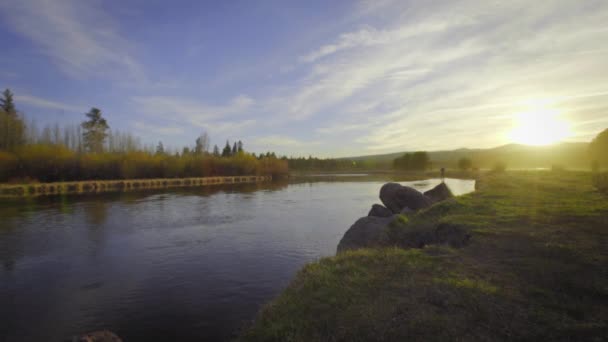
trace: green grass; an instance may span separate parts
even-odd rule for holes
[[[255,321],[239,338],[244,341],[365,341],[374,340],[397,341],[494,340],[563,340],[602,341],[608,336],[608,196],[594,188],[591,173],[563,172],[509,172],[485,176],[480,182],[477,192],[441,203],[392,225],[391,239],[396,245],[406,235],[399,232],[414,229],[430,229],[440,223],[454,224],[467,230],[472,236],[469,245],[457,250],[442,246],[428,246],[422,249],[402,249],[393,247],[352,251],[305,266],[283,293],[262,309]]]

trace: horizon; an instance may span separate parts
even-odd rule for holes
[[[601,2],[550,1],[532,5],[519,1],[493,6],[470,1],[425,3],[385,1],[281,3],[273,1],[253,4],[205,4],[185,0],[178,6],[160,1],[144,2],[12,1],[0,3],[0,36],[10,47],[1,58],[0,87],[13,90],[17,107],[28,118],[43,124],[72,124],[82,122],[91,106],[100,108],[112,129],[132,133],[151,146],[161,141],[171,150],[194,145],[195,138],[205,130],[220,149],[226,140],[244,142],[247,150],[257,153],[271,151],[281,155],[300,157],[344,158],[416,151],[449,151],[462,148],[487,149],[514,143],[535,146],[561,142],[588,142],[608,125],[608,90],[604,81],[608,76],[608,67],[605,62],[608,46],[608,5]]]

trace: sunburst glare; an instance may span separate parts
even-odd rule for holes
[[[524,112],[515,114],[515,124],[509,135],[511,141],[517,143],[536,146],[553,144],[561,141],[571,135],[570,125],[568,121],[563,118],[561,114],[557,109],[544,107],[536,107]]]

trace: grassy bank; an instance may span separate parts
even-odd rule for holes
[[[153,189],[161,189],[183,187],[190,187],[214,185],[252,183],[272,180],[271,176],[236,176],[234,177],[217,177],[183,178],[145,179],[84,181],[23,184],[0,184],[0,197],[19,197],[45,195],[108,192]]]
[[[437,246],[409,250],[390,247],[349,252],[310,264],[303,268],[285,291],[263,309],[253,324],[240,338],[245,341],[357,341],[380,340],[388,341],[499,340],[576,340],[601,341],[608,335],[608,197],[594,188],[591,173],[557,172],[509,172],[502,174],[487,175],[479,184],[478,192],[436,205],[412,217],[391,234],[392,243],[398,246],[405,230],[447,223],[466,229],[472,236],[470,244],[460,249]]]

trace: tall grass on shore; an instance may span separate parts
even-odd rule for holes
[[[66,181],[132,179],[205,177],[256,175],[267,175],[278,177],[288,173],[287,162],[271,156],[266,156],[258,158],[244,152],[228,157],[218,157],[211,155],[175,155],[152,153],[141,151],[114,153],[79,153],[71,150],[61,145],[38,144],[21,146],[13,151],[0,151],[0,182],[23,183],[29,181],[51,182]]]
[[[143,190],[194,187],[230,184],[242,184],[263,182],[272,180],[271,176],[231,176],[227,177],[178,178],[133,179],[125,180],[99,180],[64,182],[43,183],[29,184],[0,184],[0,198],[7,197],[5,198],[23,197],[45,195],[72,194],[110,192],[119,192]]]

